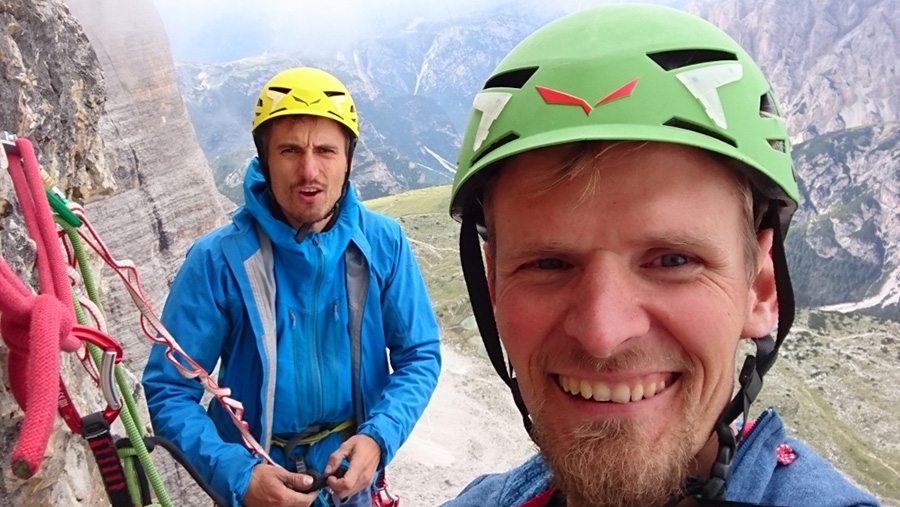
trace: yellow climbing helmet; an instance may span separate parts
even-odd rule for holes
[[[282,71],[269,80],[260,92],[255,108],[252,126],[253,132],[266,121],[280,116],[291,115],[313,115],[333,119],[348,128],[357,139],[359,131],[356,107],[348,90],[336,77],[322,70],[309,67],[299,67]]]

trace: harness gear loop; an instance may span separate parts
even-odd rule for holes
[[[289,439],[284,439],[274,435],[271,443],[284,447],[286,454],[291,451],[298,445],[311,445],[323,439],[333,433],[341,432],[355,426],[355,418],[351,417],[338,423],[312,425],[297,433]]]

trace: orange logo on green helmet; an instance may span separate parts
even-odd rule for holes
[[[629,96],[638,82],[639,78],[634,79],[616,89],[602,98],[592,107],[585,99],[563,92],[549,88],[537,85],[535,88],[547,104],[579,105],[588,116],[595,107],[613,100]]]

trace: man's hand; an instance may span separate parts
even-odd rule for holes
[[[373,438],[363,434],[359,434],[351,437],[342,444],[329,458],[325,471],[326,476],[332,474],[341,464],[344,458],[350,463],[343,478],[329,477],[327,482],[332,491],[342,499],[346,499],[371,485],[381,458],[381,448]]]
[[[245,494],[241,501],[246,507],[264,507],[268,506],[279,507],[308,507],[316,500],[317,492],[304,494],[297,491],[306,488],[311,485],[313,481],[312,477],[304,474],[292,473],[282,468],[267,464],[258,464],[253,468],[249,485]]]

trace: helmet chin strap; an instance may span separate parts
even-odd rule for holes
[[[740,387],[733,399],[726,406],[717,420],[714,428],[719,444],[716,459],[711,468],[709,478],[690,478],[686,480],[684,494],[671,500],[667,505],[674,506],[688,496],[695,496],[701,505],[721,505],[725,501],[727,481],[735,454],[738,440],[730,424],[741,414],[746,425],[750,405],[755,400],[763,385],[763,377],[775,362],[781,345],[793,324],[795,309],[792,285],[789,277],[779,214],[779,201],[772,201],[759,229],[773,228],[772,258],[774,266],[778,312],[778,325],[775,339],[770,334],[755,340],[757,355],[747,355],[738,378]]]

